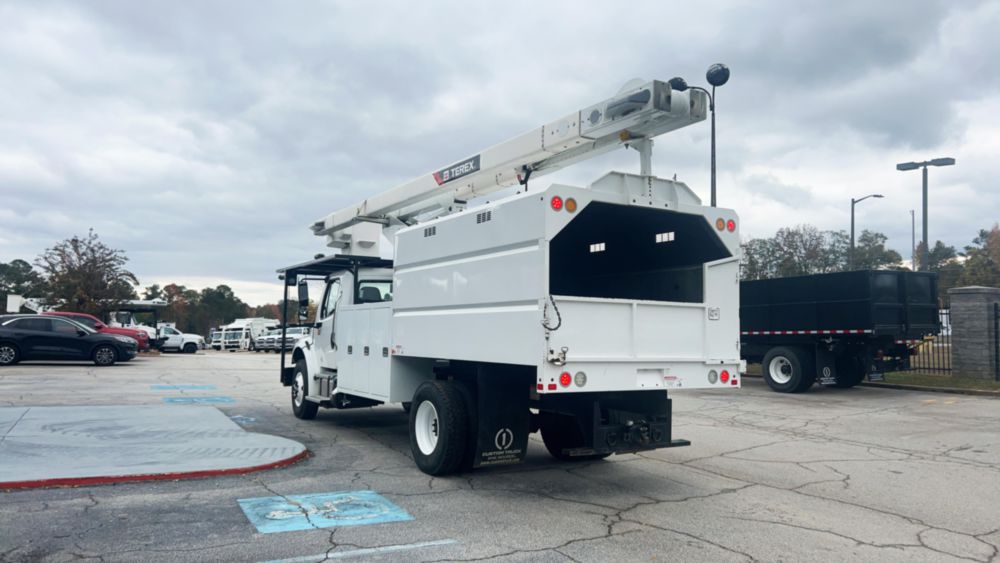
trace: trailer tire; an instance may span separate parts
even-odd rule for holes
[[[318,411],[319,405],[306,399],[308,392],[308,371],[304,360],[299,360],[295,363],[295,367],[291,389],[291,396],[293,413],[298,419],[309,420],[314,419]]]
[[[446,475],[460,470],[468,447],[468,410],[465,399],[456,382],[448,381],[430,380],[422,383],[417,389],[412,400],[409,421],[410,444],[415,463],[422,472],[434,476]]]
[[[836,382],[831,386],[837,388],[850,388],[855,386],[862,382],[865,376],[865,365],[863,360],[855,355],[845,354],[837,357],[835,361],[836,375]]]
[[[766,383],[773,391],[785,393],[799,393],[808,390],[815,381],[815,374],[812,369],[813,363],[812,357],[807,350],[796,347],[786,347],[780,346],[772,348],[765,354],[762,364],[762,372]]]
[[[607,458],[611,454],[599,454],[576,456],[570,456],[563,451],[584,446],[584,437],[577,420],[569,416],[547,413],[541,413],[540,422],[540,429],[545,447],[553,457],[562,461],[589,461]]]

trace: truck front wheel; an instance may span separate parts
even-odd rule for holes
[[[423,383],[417,388],[411,404],[409,426],[411,450],[416,464],[420,470],[427,474],[435,476],[450,474],[460,470],[467,446],[467,434],[469,425],[468,410],[463,394],[454,381],[431,380]]]
[[[772,390],[784,393],[799,393],[807,390],[815,382],[815,375],[812,371],[813,362],[809,353],[804,349],[792,347],[774,347],[767,352],[762,363],[762,370],[765,381]]]
[[[567,450],[584,447],[584,436],[577,420],[569,416],[547,413],[542,413],[540,420],[540,429],[545,447],[554,458],[564,461],[583,461],[607,458],[611,454],[597,454],[572,456],[568,454]]]
[[[305,361],[300,359],[295,365],[294,377],[291,388],[292,409],[294,415],[298,418],[305,420],[311,420],[317,415],[319,405],[306,399],[308,392],[308,375]]]

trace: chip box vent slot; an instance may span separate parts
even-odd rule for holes
[[[479,224],[491,221],[492,217],[492,211],[491,210],[487,211],[481,212],[476,215],[476,223]]]

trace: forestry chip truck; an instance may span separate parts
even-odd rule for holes
[[[739,388],[739,243],[737,215],[731,210],[704,206],[687,184],[651,175],[652,137],[704,120],[708,98],[699,90],[675,91],[664,81],[630,82],[619,94],[317,220],[310,229],[338,253],[278,270],[287,288],[298,286],[300,318],[309,302],[307,281],[322,280],[325,285],[312,335],[298,340],[287,363],[283,351],[280,381],[291,388],[292,411],[301,419],[314,419],[320,406],[341,409],[400,402],[409,412],[409,441],[416,465],[427,474],[438,475],[479,467],[517,463],[525,457],[529,433],[540,430],[545,447],[557,459],[598,459],[614,454],[690,445],[672,435],[670,389]],[[534,180],[543,174],[622,146],[639,151],[640,174],[610,172],[586,187],[555,184],[541,188]],[[487,202],[481,197],[516,184],[518,191]]]

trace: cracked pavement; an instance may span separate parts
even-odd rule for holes
[[[817,388],[804,395],[772,394],[760,380],[746,379],[741,392],[687,391],[674,393],[675,437],[690,439],[694,445],[582,463],[559,463],[548,456],[537,435],[533,435],[525,464],[435,479],[418,472],[409,455],[406,416],[398,406],[342,411],[321,410],[315,421],[301,421],[291,416],[287,389],[278,384],[275,354],[207,353],[144,358],[103,370],[84,365],[23,365],[0,370],[0,406],[159,404],[166,395],[231,395],[237,402],[218,407],[250,431],[276,434],[304,443],[314,455],[292,467],[241,476],[92,487],[0,492],[0,561],[258,561],[303,557],[297,561],[320,561],[361,549],[419,544],[423,547],[390,552],[364,551],[365,560],[422,561],[598,561],[623,560],[728,561],[1000,561],[1000,399],[870,388],[844,390]],[[373,489],[411,514],[414,521],[270,534],[257,534],[235,499]],[[153,384],[214,384],[215,391],[153,391]]]

